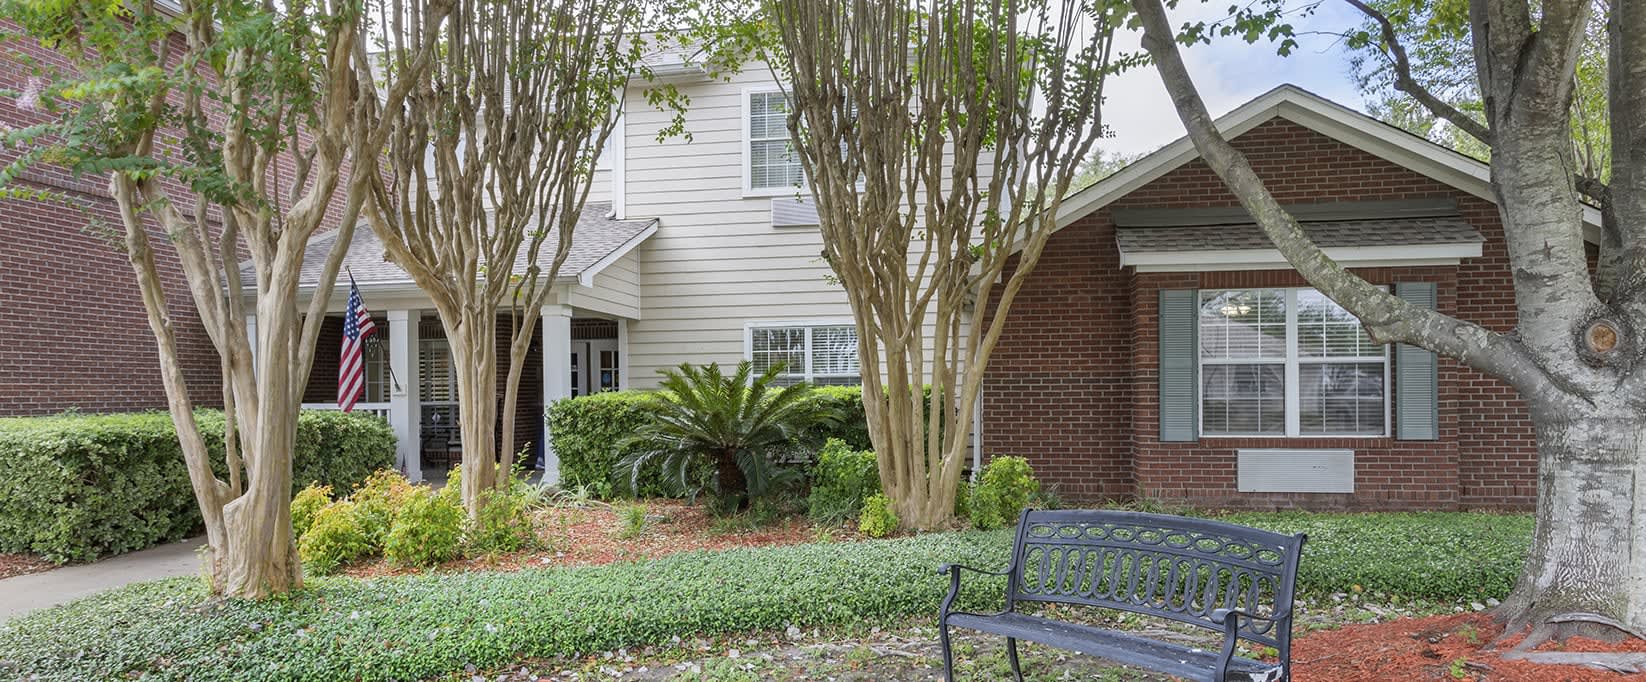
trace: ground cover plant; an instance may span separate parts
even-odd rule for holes
[[[366,580],[326,577],[287,598],[258,601],[211,601],[197,580],[175,580],[136,585],[0,625],[0,673],[37,674],[40,679],[104,679],[147,674],[159,679],[243,679],[262,675],[296,679],[404,679],[449,673],[471,665],[487,670],[524,657],[558,658],[672,641],[674,637],[885,622],[934,612],[947,584],[933,569],[946,561],[996,568],[1006,563],[1011,530],[934,533],[886,540],[679,553],[659,559],[597,566],[385,577]],[[1360,593],[1452,602],[1506,595],[1532,532],[1527,516],[1465,513],[1356,514],[1244,513],[1229,519],[1284,531],[1311,531],[1299,585],[1308,599]],[[982,606],[1002,585],[978,580],[969,596]]]

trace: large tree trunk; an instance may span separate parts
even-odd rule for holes
[[[479,512],[482,494],[495,486],[497,478],[497,446],[495,427],[497,417],[496,334],[496,316],[490,309],[482,311],[465,310],[457,328],[446,327],[456,371],[462,453],[462,500],[471,517]]]
[[[1646,561],[1646,509],[1636,504],[1640,486],[1646,483],[1646,414],[1595,410],[1596,414],[1563,415],[1540,412],[1534,417],[1539,455],[1539,487],[1537,523],[1531,550],[1517,587],[1497,612],[1510,623],[1509,633],[1559,620],[1560,624],[1542,634],[1562,637],[1571,634],[1617,634],[1618,625],[1637,631],[1646,621],[1646,567],[1635,562],[1637,556]]]

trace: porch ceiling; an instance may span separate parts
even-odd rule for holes
[[[559,279],[589,282],[595,273],[643,241],[655,231],[656,219],[634,220],[617,220],[610,218],[612,208],[610,202],[587,202],[575,227],[571,249],[559,273]],[[354,231],[353,239],[343,262],[344,272],[352,272],[356,282],[365,290],[376,286],[409,285],[410,276],[397,266],[386,261],[383,247],[374,231],[363,225]],[[305,252],[300,284],[301,289],[311,289],[317,285],[336,234],[332,232],[312,240]],[[551,230],[538,263],[545,269],[551,265],[554,253],[553,245],[558,242],[558,230]],[[513,268],[513,273],[522,274],[526,271],[527,260],[524,247]],[[253,270],[247,265],[241,272],[242,282],[249,286],[255,283]]]

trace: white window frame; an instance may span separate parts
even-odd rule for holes
[[[743,197],[765,197],[794,196],[805,192],[804,184],[784,187],[756,188],[752,186],[752,143],[757,140],[752,138],[751,118],[752,114],[752,97],[758,94],[778,94],[787,97],[787,92],[779,87],[746,87],[741,93],[741,171],[742,191]],[[761,138],[762,142],[776,138]]]
[[[787,374],[800,374],[806,383],[816,385],[817,374],[812,371],[813,358],[812,354],[813,332],[816,328],[824,327],[855,326],[855,321],[850,319],[831,318],[827,319],[759,321],[745,323],[744,346],[743,360],[753,361],[753,336],[756,329],[804,329],[804,350],[805,366],[803,372],[790,372]],[[849,375],[839,374],[827,374],[823,378],[843,378]],[[855,376],[861,383],[862,364],[859,356],[859,373]]]
[[[1302,433],[1301,427],[1300,365],[1305,364],[1351,364],[1377,362],[1378,356],[1301,359],[1298,350],[1298,292],[1318,290],[1311,287],[1230,287],[1200,289],[1196,296],[1196,339],[1200,336],[1199,301],[1206,292],[1251,291],[1284,291],[1286,304],[1284,376],[1285,390],[1284,409],[1285,433],[1207,433],[1204,426],[1204,364],[1236,365],[1241,364],[1279,364],[1275,359],[1231,359],[1206,362],[1197,343],[1195,349],[1196,369],[1195,396],[1198,434],[1206,438],[1261,439],[1287,438],[1292,439],[1386,439],[1391,436],[1393,391],[1389,344],[1382,345],[1384,431],[1379,434],[1351,433]]]

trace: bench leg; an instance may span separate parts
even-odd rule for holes
[[[949,632],[946,623],[940,623],[940,643],[944,666],[944,682],[955,682],[953,663],[953,657]]]
[[[1016,682],[1023,682],[1023,676],[1020,667],[1020,662],[1016,638],[1007,638],[1007,648],[1008,662],[1012,673]]]

